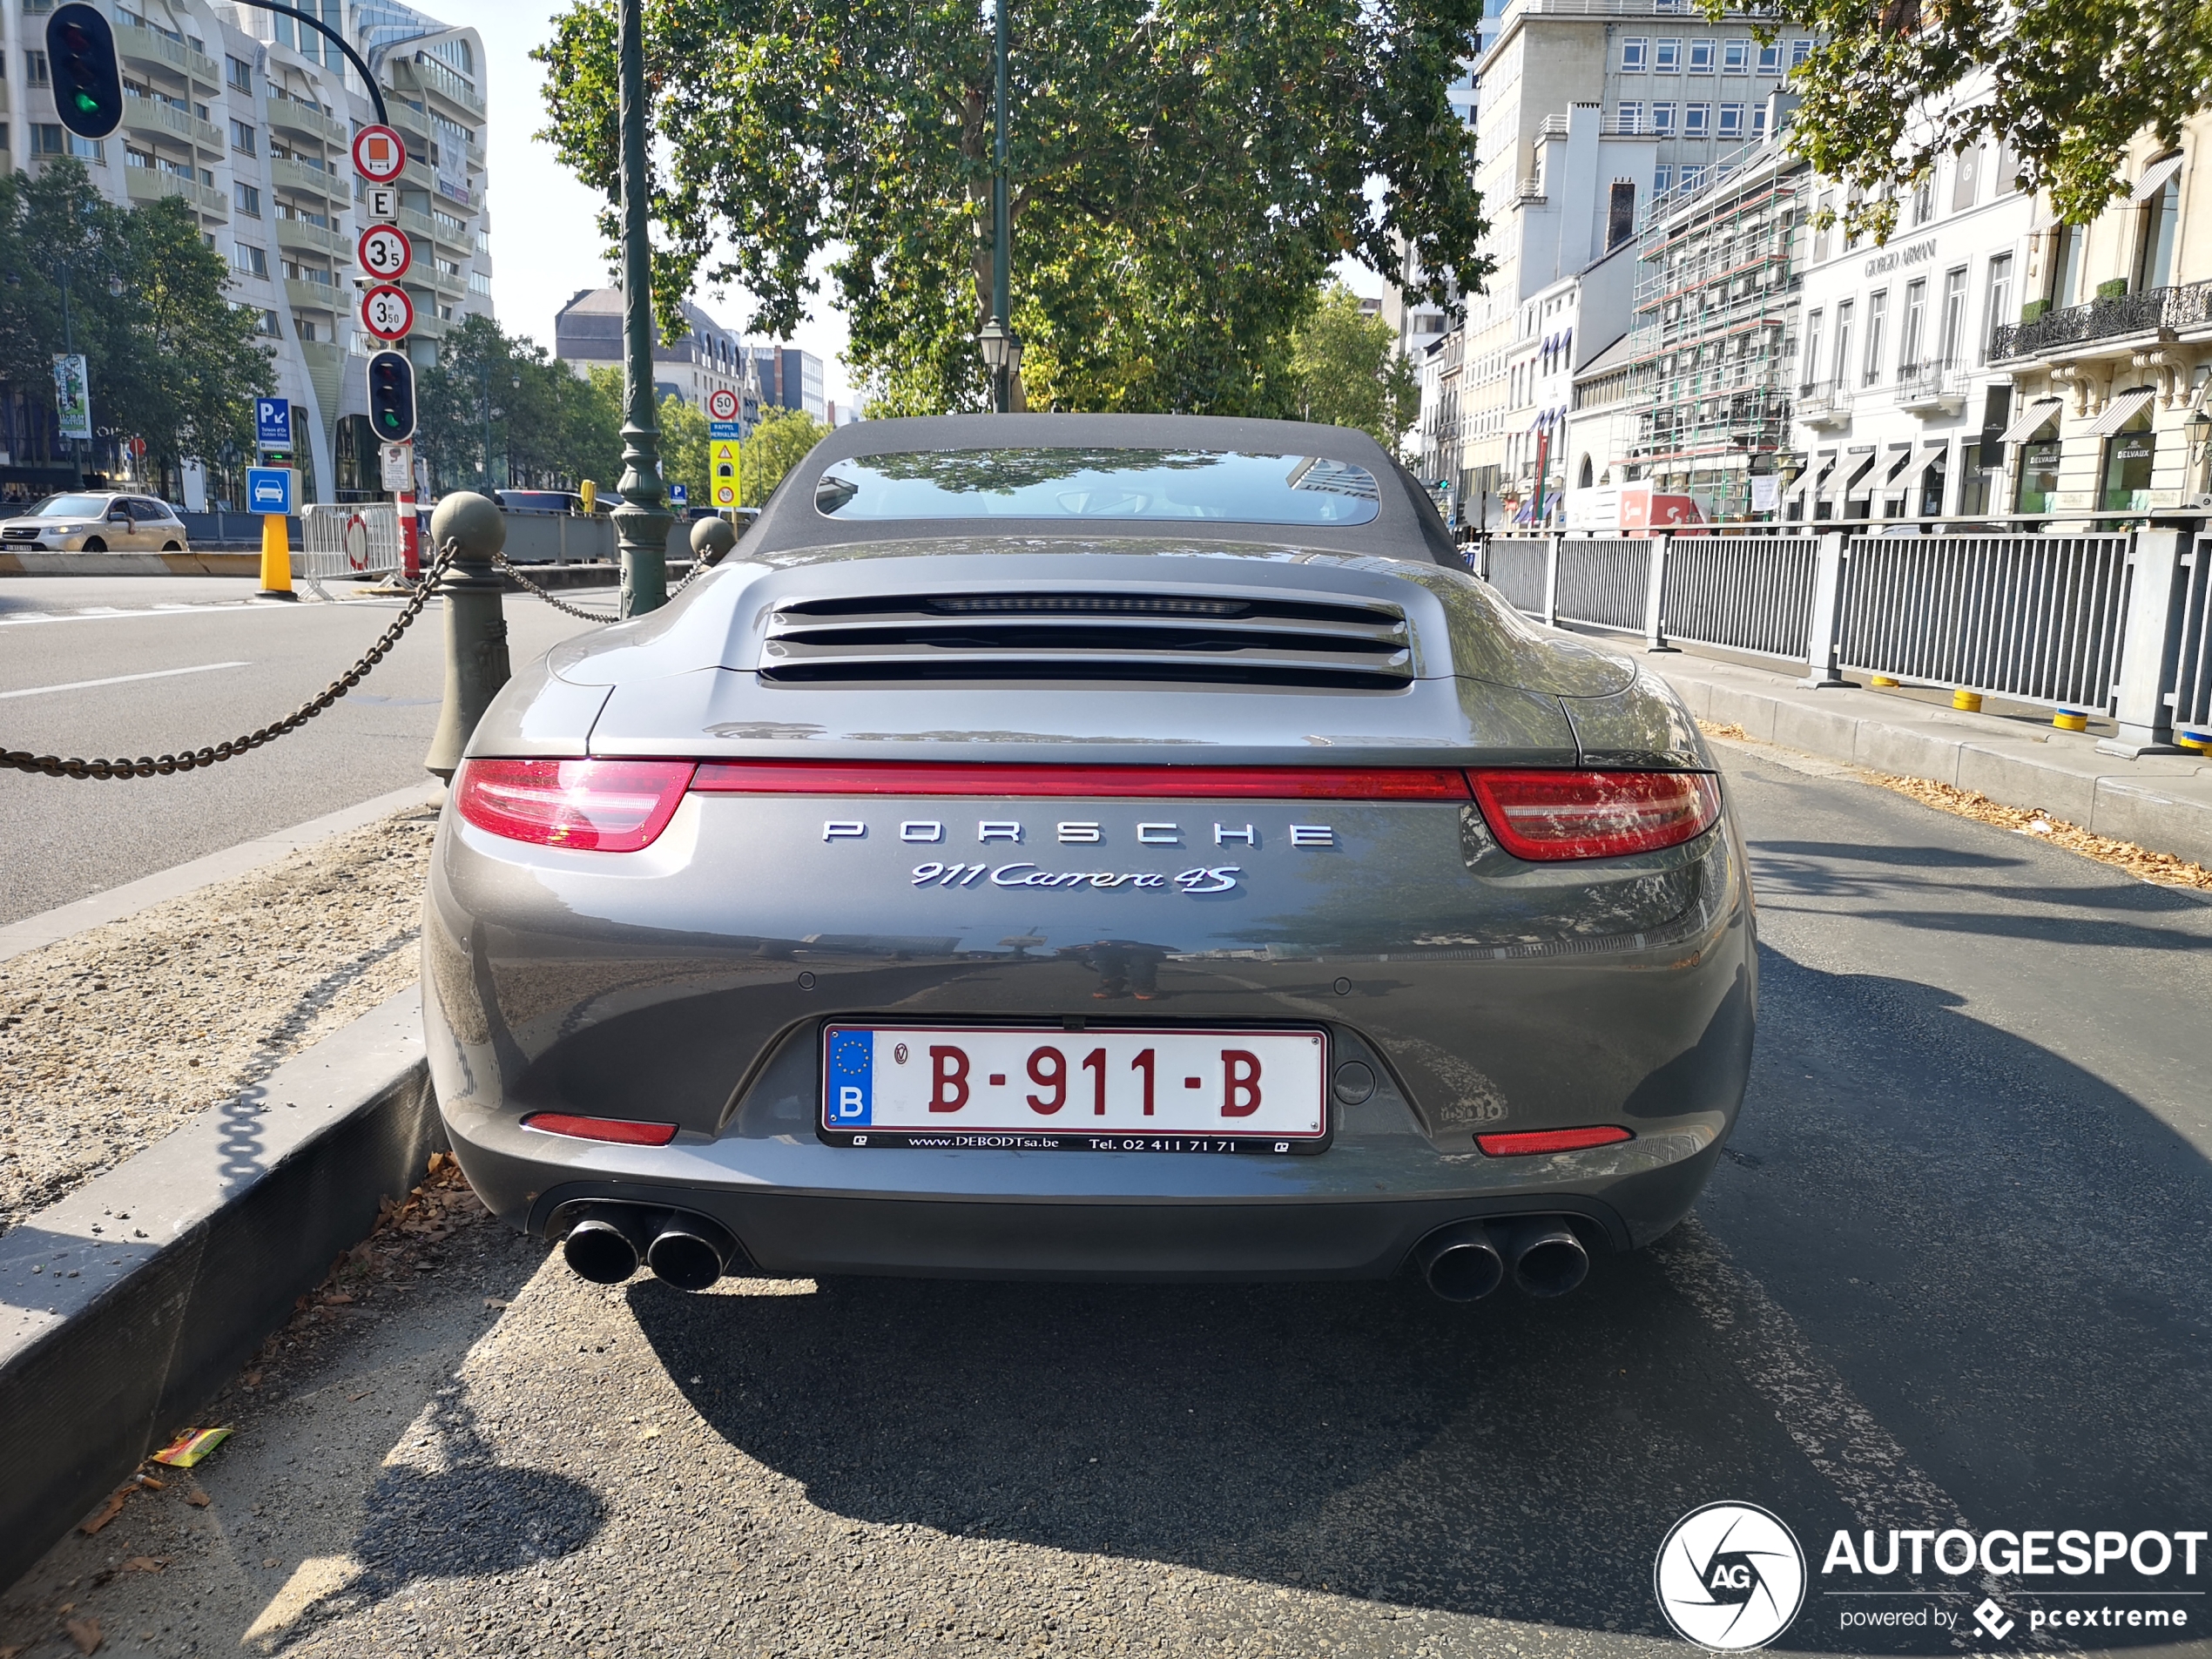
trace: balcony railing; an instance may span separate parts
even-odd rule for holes
[[[226,148],[222,135],[212,124],[158,99],[127,93],[124,102],[123,125],[132,132],[159,133],[197,146],[215,155],[221,155]]]
[[[1851,393],[1840,382],[1831,381],[1805,387],[1795,401],[1795,411],[1798,419],[1815,424],[1843,417],[1849,413]]]
[[[272,177],[275,185],[287,190],[319,195],[327,199],[343,202],[350,199],[350,187],[346,179],[327,169],[317,168],[297,159],[280,158],[272,161]]]
[[[327,144],[341,145],[347,142],[347,129],[345,124],[323,114],[320,108],[300,99],[265,92],[259,101],[264,122],[271,127],[302,134]]]
[[[2121,295],[2046,314],[2030,321],[2001,327],[1993,332],[1989,357],[1994,362],[2056,354],[2073,346],[2166,329],[2180,330],[2212,325],[2212,280]]]
[[[201,214],[222,219],[228,219],[231,203],[222,192],[161,169],[132,165],[125,168],[126,196],[134,203],[150,202],[173,196],[183,199]]]
[[[1894,401],[1899,408],[1908,408],[1959,405],[1965,395],[1958,366],[1947,361],[1901,367]]]
[[[353,253],[352,245],[340,233],[298,218],[280,217],[276,221],[276,236],[280,246],[288,249],[308,251],[351,264]]]

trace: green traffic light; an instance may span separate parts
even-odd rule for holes
[[[82,112],[89,114],[97,113],[99,109],[98,101],[88,93],[79,91],[75,94],[73,101],[77,108]]]

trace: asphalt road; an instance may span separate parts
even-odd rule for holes
[[[394,620],[400,601],[255,602],[253,578],[0,578],[0,748],[82,757],[168,753],[214,744],[280,718],[337,677]],[[435,600],[394,652],[361,686],[304,728],[249,755],[207,770],[149,779],[80,781],[0,772],[0,925],[418,782],[442,690],[442,609]],[[517,666],[586,626],[532,597],[509,596],[509,654]],[[612,609],[610,591],[573,595],[577,603]]]
[[[2212,1555],[2194,1577],[1824,1576],[1831,1540],[1895,1527],[2178,1533],[2212,1526],[2212,1125],[2202,1014],[2212,1001],[2212,906],[1832,774],[1732,746],[1727,758],[1760,885],[1764,963],[1757,1069],[1744,1120],[1696,1219],[1647,1252],[1605,1262],[1566,1302],[1441,1305],[1411,1285],[1177,1289],[885,1282],[731,1283],[691,1298],[644,1279],[610,1291],[577,1282],[543,1249],[488,1225],[414,1288],[374,1292],[226,1404],[241,1432],[201,1474],[211,1507],[138,1498],[107,1534],[67,1542],[5,1599],[0,1644],[44,1639],[88,1610],[147,1651],[601,1655],[1637,1655],[1680,1650],[1654,1604],[1654,1554],[1679,1516],[1719,1500],[1758,1503],[1786,1521],[1810,1555],[1811,1594],[1777,1652],[2210,1651]],[[2190,1627],[2030,1638],[2035,1610],[2183,1609]],[[1868,1611],[1953,1622],[1868,1629]],[[1986,1595],[2006,1635],[1986,1635],[1971,1614]]]

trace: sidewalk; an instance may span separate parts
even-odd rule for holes
[[[1641,660],[1675,686],[1698,719],[1740,726],[1748,736],[1881,772],[1932,779],[2014,806],[2041,809],[2093,832],[2212,866],[2212,756],[2187,753],[2128,759],[2097,753],[2095,735],[2040,728],[2008,718],[1956,711],[1866,689],[1807,689],[1791,674],[1682,652],[1641,655]],[[1634,650],[1632,644],[1615,639],[1615,649]]]

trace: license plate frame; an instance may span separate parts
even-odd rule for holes
[[[821,1028],[816,1134],[826,1143],[846,1148],[1304,1155],[1327,1150],[1335,1131],[1329,1090],[1332,1043],[1327,1028],[1316,1025],[1088,1025],[1079,1031],[1055,1025],[846,1018],[826,1021]],[[927,1123],[922,1101],[954,1097],[941,1078],[949,1070],[968,1086],[961,1103]],[[907,1057],[884,1069],[888,1088],[875,1089],[876,1061],[904,1049]],[[1288,1072],[1290,1099],[1266,1091]],[[961,1051],[962,1067],[936,1057],[942,1047]],[[868,1049],[865,1078],[853,1070],[861,1043]],[[1041,1056],[1056,1051],[1060,1087]],[[1149,1125],[1142,1114],[1148,1079],[1154,1110]],[[848,1092],[858,1084],[866,1090],[858,1113]],[[960,1123],[954,1116],[976,1103],[986,1109]],[[1048,1112],[1036,1103],[1057,1093],[1061,1103]],[[1148,1071],[1136,1058],[1149,1049],[1154,1056]],[[901,1071],[927,1050],[928,1062]],[[1103,1083],[1108,1109],[1096,1109]],[[1251,1099],[1241,1116],[1225,1115]]]

